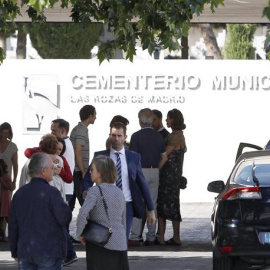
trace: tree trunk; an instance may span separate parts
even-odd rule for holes
[[[214,59],[222,59],[221,53],[219,48],[217,42],[215,35],[212,28],[210,24],[199,24],[199,26],[201,30],[205,45],[207,49],[207,54],[208,58],[209,56],[213,58]]]
[[[17,59],[26,59],[26,38],[27,36],[23,29],[23,26],[18,26],[17,44],[16,55],[17,53]]]
[[[182,45],[181,53],[182,59],[188,59],[189,57],[189,48],[188,41],[188,37],[182,36],[181,41],[181,47]]]

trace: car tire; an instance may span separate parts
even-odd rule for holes
[[[234,270],[233,263],[233,261],[229,256],[220,254],[217,256],[216,252],[213,252],[213,270]]]

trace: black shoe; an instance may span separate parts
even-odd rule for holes
[[[72,256],[74,257],[68,258],[68,257],[63,260],[62,265],[62,266],[66,266],[71,264],[77,261],[78,259],[76,255]]]
[[[155,241],[151,241],[147,240],[143,242],[143,246],[154,246],[155,245]]]
[[[74,238],[74,237],[70,235],[71,241],[73,245],[79,245],[82,243]]]

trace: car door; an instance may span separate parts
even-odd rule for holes
[[[262,150],[263,148],[259,146],[253,144],[241,142],[239,145],[237,152],[236,159],[235,161],[237,161],[240,155],[245,151],[242,151],[246,148],[250,148],[258,150]],[[267,145],[266,147],[266,149],[269,143],[270,146],[270,140]]]

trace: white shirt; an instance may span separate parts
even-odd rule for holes
[[[75,166],[75,159],[74,150],[71,141],[69,137],[65,137],[64,140],[66,145],[66,149],[63,155],[66,159],[69,166],[72,174],[74,174],[73,173]],[[73,181],[70,183],[65,183],[65,191],[66,195],[73,195],[74,189],[74,185]]]
[[[121,164],[122,182],[122,189],[125,199],[126,202],[131,202],[132,200],[132,198],[129,186],[129,182],[128,169],[125,154],[125,149],[124,147],[119,151],[115,151],[115,150],[111,148],[110,151],[110,158],[114,161],[115,165],[117,161],[117,157],[115,153],[118,152],[120,153],[119,158],[120,156]]]

